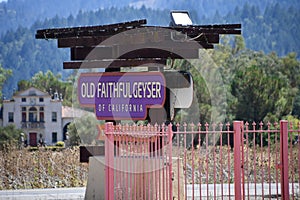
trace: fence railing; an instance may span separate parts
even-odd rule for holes
[[[106,141],[105,145],[106,163],[106,199],[113,199],[246,199],[299,199],[300,173],[300,124],[295,128],[286,121],[281,121],[280,124],[246,123],[237,120],[232,124],[189,124],[142,126],[130,125],[119,125],[115,126],[110,123],[106,123]]]

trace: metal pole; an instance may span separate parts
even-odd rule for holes
[[[237,200],[241,200],[242,198],[242,192],[241,183],[242,185],[241,179],[242,181],[241,172],[241,131],[242,125],[241,127],[242,122],[240,121],[234,121],[234,162],[234,181],[235,195],[235,199]]]
[[[173,199],[173,195],[172,180],[172,139],[173,135],[172,128],[172,124],[170,123],[168,127],[168,141],[169,153],[168,158],[169,156],[169,178],[168,176],[169,182],[169,199],[171,200]]]
[[[289,188],[288,169],[288,121],[284,120],[281,120],[280,123],[280,144],[281,156],[280,154],[281,162],[281,191],[282,199],[285,200],[289,200]]]
[[[113,200],[114,198],[114,168],[113,170],[114,164],[114,142],[113,127],[113,123],[111,122],[107,122],[105,125],[105,133],[106,137],[105,142],[105,182],[106,180],[105,189],[105,196],[106,200]]]

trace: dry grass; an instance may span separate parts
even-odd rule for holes
[[[42,148],[31,152],[26,149],[20,150],[10,147],[0,152],[0,190],[7,189],[53,188],[68,187],[82,187],[86,186],[88,173],[88,164],[79,162],[79,148],[70,148],[59,151],[46,150]],[[222,182],[233,183],[234,163],[233,150],[225,146],[223,147],[210,147],[206,150],[202,148],[197,149],[192,152],[192,150],[186,150],[175,147],[173,149],[173,156],[181,156],[183,163],[186,157],[186,167],[185,167],[188,183],[192,183],[192,171],[194,171],[195,183],[220,183]],[[271,148],[270,155],[266,148],[250,148],[244,150],[244,165],[246,182],[259,182],[264,181],[271,182],[275,182],[280,179],[280,170],[277,165],[278,163],[275,158],[279,159],[279,153],[275,149]],[[299,180],[298,153],[299,153],[298,146],[294,146],[289,152],[289,172],[294,175],[290,178],[292,182]],[[196,167],[192,170],[192,164]]]
[[[87,177],[88,165],[86,164],[79,163],[79,148],[70,148],[59,151],[56,151],[41,149],[31,152],[27,149],[19,150],[11,146],[0,152],[0,189],[20,189],[43,188],[77,187],[85,186],[87,181]]]
[[[190,150],[184,154],[184,150],[180,150],[180,157],[182,157],[184,162],[186,155],[187,175],[187,179],[190,184],[192,181],[192,170],[194,173],[194,180],[197,184],[201,182],[208,183],[233,183],[234,179],[234,163],[235,163],[233,150],[225,146],[221,148],[218,146],[216,147],[210,147],[207,149],[197,149],[193,152]],[[269,152],[267,147],[260,148],[260,147],[254,148],[244,148],[243,168],[243,170],[245,177],[245,182],[254,183],[269,182],[271,183],[280,182],[280,169],[279,165],[280,161],[280,154],[277,149],[271,147],[270,152]],[[288,159],[289,177],[290,182],[299,182],[299,147],[296,145],[289,149]],[[194,163],[194,170],[191,168]]]

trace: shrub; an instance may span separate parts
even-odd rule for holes
[[[60,147],[64,147],[65,145],[66,144],[62,141],[58,141],[55,146]]]

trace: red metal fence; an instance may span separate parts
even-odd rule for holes
[[[152,126],[120,125],[114,126],[110,123],[106,124],[106,183],[106,199],[239,199],[300,199],[300,140],[300,124],[294,127],[286,121],[281,121],[280,124],[246,123],[237,121],[232,124],[185,124],[173,126]]]
[[[107,137],[105,142],[106,174],[106,199],[112,200],[113,199],[167,199],[172,199],[173,192],[172,191],[172,130],[167,128],[164,126],[135,126],[122,125],[114,126],[111,123],[107,123],[105,132]]]

